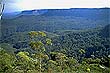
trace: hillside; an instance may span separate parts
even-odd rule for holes
[[[19,14],[17,15],[19,16],[12,19],[4,19],[1,21],[1,25],[2,29],[1,27],[2,35],[3,37],[7,37],[8,36],[12,34],[10,33],[21,32],[30,31],[34,30],[37,31],[41,31],[54,32],[58,30],[73,30],[88,29],[93,28],[102,27],[108,24],[109,24],[109,16],[108,18],[109,11],[110,9],[106,8],[98,8],[100,9],[96,8],[87,9],[89,8],[82,9],[84,8],[80,9],[76,8],[77,9],[58,9],[38,10],[23,11]]]
[[[101,57],[106,56],[110,54],[110,37],[108,31],[109,33],[109,28],[107,31],[108,26],[110,25],[108,25],[103,28],[88,29],[86,30],[62,30],[62,31],[60,30],[53,33],[45,32],[47,35],[47,37],[51,38],[53,41],[53,45],[50,47],[48,47],[48,51],[60,51],[65,50],[67,55],[70,56],[75,56],[75,58],[77,54],[78,56],[81,54],[78,54],[78,50],[82,49],[86,50],[87,54],[86,52],[85,57],[92,57],[90,56],[94,54],[97,57]],[[27,48],[28,46],[29,39],[28,32],[19,32],[15,33],[6,38],[5,36],[2,40],[1,43],[7,43],[11,44],[14,48],[18,49]],[[97,53],[96,51],[98,51],[98,55]],[[89,51],[90,49],[91,51],[91,52]],[[103,30],[105,30],[106,28],[106,31]],[[102,52],[103,49],[103,54]]]
[[[109,73],[110,71],[110,31],[109,12],[109,8],[73,8],[69,9],[53,9],[33,10],[29,10],[23,11],[17,14],[18,15],[12,13],[12,15],[11,14],[7,15],[7,17],[11,15],[12,16],[11,18],[4,18],[0,21],[1,23],[0,27],[1,25],[0,31],[1,29],[0,38],[0,73]]]

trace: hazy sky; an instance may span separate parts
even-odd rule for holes
[[[40,9],[53,9],[68,8],[97,8],[106,7],[110,7],[110,2],[109,4],[110,0],[3,0],[5,4],[5,12],[13,12],[25,10]]]

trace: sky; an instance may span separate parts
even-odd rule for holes
[[[110,2],[109,4],[110,0],[3,0],[2,2],[6,3],[5,4],[5,11],[3,11],[7,13],[8,12],[14,12],[26,10],[41,9],[55,9],[70,8],[97,8],[106,7],[110,7]]]

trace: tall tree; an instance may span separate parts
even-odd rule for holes
[[[38,65],[39,69],[38,67],[39,73],[42,73],[43,68],[42,70],[43,60],[47,61],[45,60],[48,59],[48,55],[46,55],[45,50],[45,45],[49,45],[50,44],[51,46],[51,39],[46,38],[46,34],[45,33],[40,31],[36,32],[37,31],[31,31],[30,33],[29,31],[30,41],[30,47],[36,52],[33,54],[33,58],[36,62],[37,60]]]

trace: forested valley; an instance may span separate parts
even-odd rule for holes
[[[50,9],[38,10],[36,14],[35,11],[37,10],[23,11],[14,17],[9,18],[3,17],[3,18],[0,22],[1,22],[0,43],[0,73],[110,73],[110,23],[109,16],[110,14],[108,13],[110,10],[109,8],[99,8],[87,9],[73,8],[71,9]]]

